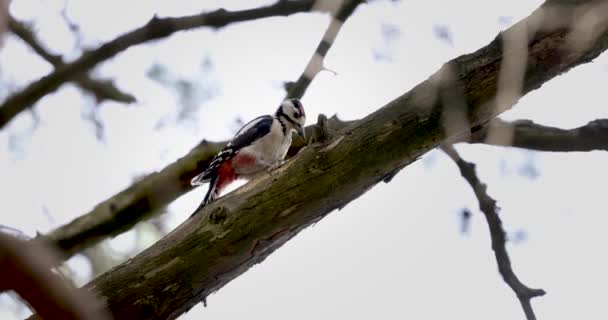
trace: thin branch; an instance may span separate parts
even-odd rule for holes
[[[57,68],[51,73],[32,83],[21,91],[9,97],[0,107],[0,129],[19,113],[31,106],[45,95],[55,90],[64,83],[88,71],[97,65],[132,46],[149,41],[166,37],[176,32],[206,26],[216,28],[220,28],[229,24],[275,16],[284,16],[309,11],[314,4],[315,0],[299,0],[287,1],[281,0],[272,5],[251,9],[235,11],[229,11],[221,9],[206,13],[176,18],[152,18],[146,25],[118,37],[94,50],[86,52],[79,58],[74,61]]]
[[[458,166],[462,175],[472,188],[478,200],[480,209],[483,213],[487,220],[491,237],[492,248],[495,254],[499,272],[504,280],[515,293],[522,306],[527,319],[530,320],[535,320],[536,318],[530,302],[532,298],[545,295],[545,291],[541,289],[532,289],[523,284],[515,274],[512,268],[510,259],[505,245],[506,241],[506,234],[502,227],[502,222],[498,214],[498,209],[496,205],[496,201],[488,195],[486,185],[480,181],[476,174],[475,165],[462,159],[452,145],[442,145],[441,148]]]
[[[51,272],[51,267],[57,263],[53,255],[54,249],[47,247],[33,244],[0,232],[0,275],[0,291],[9,290],[14,290],[45,319],[70,319],[79,320],[90,319],[95,320],[110,319],[107,313],[100,308],[101,304],[88,291],[74,288],[58,275]]]
[[[502,146],[509,146],[541,151],[567,152],[576,151],[586,151],[601,150],[608,151],[608,119],[599,119],[592,121],[585,125],[577,128],[569,129],[563,129],[537,124],[529,120],[520,120],[509,122],[499,119],[495,119],[472,134],[469,143],[481,143]]]
[[[98,243],[105,238],[112,237],[129,230],[138,223],[152,217],[170,203],[193,188],[190,184],[191,179],[206,168],[213,157],[227,142],[212,142],[204,141],[192,149],[188,154],[158,172],[150,174],[119,193],[96,205],[93,209],[70,222],[35,240],[50,243],[62,250],[62,259],[66,259],[75,254]],[[328,119],[321,114],[317,124],[306,127],[306,135],[311,143],[327,140],[335,132],[352,123],[341,121],[334,116]],[[304,142],[295,139],[288,153],[288,157],[295,155],[304,146]]]
[[[85,73],[75,78],[79,86],[93,94],[99,102],[106,100],[111,100],[126,103],[132,103],[136,101],[134,96],[119,89],[109,80],[95,80],[91,78]],[[64,66],[65,62],[61,56],[50,53],[41,43],[36,37],[34,33],[24,24],[9,16],[8,26],[11,31],[24,42],[32,48],[31,49],[56,68]]]
[[[332,15],[331,21],[321,40],[302,74],[295,83],[286,83],[287,92],[287,98],[301,98],[316,75],[321,71],[325,69],[324,64],[324,59],[327,53],[333,44],[338,33],[345,22],[355,10],[363,1],[361,0],[342,0],[343,3],[334,15]]]
[[[174,319],[261,261],[301,231],[333,211],[356,199],[397,169],[407,165],[445,140],[453,137],[457,132],[445,135],[441,114],[447,106],[436,96],[450,84],[440,77],[445,70],[440,70],[429,79],[356,123],[336,133],[331,141],[303,148],[295,157],[269,175],[265,175],[228,194],[206,207],[158,242],[135,257],[95,279],[86,287],[102,294],[115,319]],[[449,62],[451,68],[462,71],[457,73],[457,82],[462,83],[468,124],[467,129],[487,122],[513,105],[502,104],[498,112],[496,100],[501,59],[503,55],[500,39],[496,40],[472,54],[459,57]],[[542,34],[530,33],[527,64],[521,94],[525,94],[540,87],[544,83],[578,65],[592,60],[608,48],[608,30],[604,30],[583,50],[575,54],[569,51],[564,41],[571,29],[561,26],[544,26]],[[560,20],[570,21],[578,11],[576,6],[568,6]],[[545,5],[519,24],[545,15]],[[575,3],[570,0],[549,0],[550,4]],[[591,1],[578,0],[576,4],[588,5]],[[598,17],[608,20],[608,15]]]

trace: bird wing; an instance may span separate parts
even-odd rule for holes
[[[191,180],[191,185],[199,185],[209,181],[216,172],[220,165],[226,161],[234,157],[241,149],[250,145],[257,140],[263,137],[270,132],[272,126],[273,120],[272,116],[268,115],[264,115],[254,119],[241,128],[236,134],[234,138],[213,158],[210,164],[204,172],[198,175]]]

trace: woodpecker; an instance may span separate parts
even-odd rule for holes
[[[239,130],[231,141],[214,157],[206,170],[195,177],[191,181],[191,185],[196,186],[209,182],[209,188],[202,202],[195,212],[218,197],[221,191],[230,183],[239,178],[250,178],[261,172],[279,164],[285,157],[292,141],[292,132],[296,133],[305,141],[304,125],[306,118],[302,103],[296,98],[284,100],[273,115],[264,115],[256,118],[245,125]]]

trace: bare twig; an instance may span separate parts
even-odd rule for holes
[[[229,11],[221,9],[210,12],[176,18],[152,18],[146,25],[120,36],[96,49],[85,53],[79,58],[74,61],[57,68],[51,73],[32,83],[21,91],[9,97],[0,107],[0,128],[4,127],[12,118],[35,103],[45,95],[55,90],[64,83],[91,69],[101,62],[108,59],[132,46],[149,41],[166,37],[176,32],[205,26],[219,28],[232,23],[252,20],[274,16],[283,16],[308,11],[312,8],[315,0],[294,0],[292,1],[279,1],[272,5],[251,9],[235,11]]]
[[[96,320],[109,319],[107,313],[102,309],[100,304],[88,291],[74,288],[51,270],[51,266],[58,262],[52,254],[53,249],[48,247],[33,244],[0,232],[0,275],[0,291],[9,290],[14,290],[35,309],[43,319],[79,319],[83,320],[88,319]]]
[[[125,103],[131,103],[136,101],[135,97],[118,89],[110,80],[95,80],[91,78],[85,73],[75,78],[75,81],[84,89],[91,92],[96,98],[100,102],[104,100],[112,100]],[[34,33],[24,24],[9,16],[8,26],[10,30],[24,42],[32,48],[31,49],[56,68],[64,66],[65,62],[61,56],[50,53],[41,43],[36,37]]]
[[[568,152],[573,151],[579,151],[608,150],[608,119],[599,119],[592,121],[585,125],[577,128],[569,129],[563,129],[547,126],[540,125],[528,120],[520,120],[509,122],[499,119],[495,119],[472,134],[469,143],[482,143],[501,146],[509,146],[542,151]]]
[[[325,56],[333,44],[336,37],[342,26],[345,22],[355,10],[360,3],[364,2],[361,0],[343,0],[342,4],[335,14],[332,15],[331,21],[321,40],[302,74],[295,83],[286,83],[287,94],[287,98],[301,98],[314,78],[320,71],[325,69],[323,64]]]
[[[475,165],[462,159],[452,145],[442,145],[441,149],[456,163],[460,170],[461,174],[467,181],[472,188],[478,200],[480,208],[487,220],[489,227],[491,238],[492,248],[495,254],[496,259],[499,271],[503,279],[515,293],[520,302],[528,320],[536,319],[530,300],[535,297],[544,295],[545,291],[541,289],[532,289],[523,284],[514,273],[508,253],[505,246],[506,240],[505,232],[502,227],[502,222],[499,216],[495,200],[488,195],[486,191],[486,185],[481,182],[477,176],[475,169]]]

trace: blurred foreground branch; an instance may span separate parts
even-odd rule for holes
[[[13,290],[19,294],[43,319],[90,320],[97,320],[110,319],[107,313],[101,309],[101,303],[85,290],[72,287],[67,281],[51,271],[52,266],[56,265],[57,261],[51,253],[55,251],[49,247],[37,245],[17,238],[3,232],[0,232],[0,284],[0,291]]]
[[[498,214],[498,209],[496,205],[496,201],[487,194],[486,185],[480,181],[476,174],[475,165],[462,159],[452,145],[443,145],[441,148],[458,166],[462,175],[472,188],[478,200],[480,209],[483,213],[488,223],[491,238],[492,248],[494,252],[500,274],[504,280],[515,293],[520,302],[528,320],[532,320],[536,319],[530,300],[535,297],[544,295],[545,291],[541,289],[532,289],[523,284],[515,274],[512,268],[510,259],[505,245],[506,241],[506,234],[502,227],[502,222]]]
[[[131,47],[149,41],[166,37],[176,32],[205,26],[219,28],[232,23],[252,20],[274,16],[283,16],[311,10],[315,0],[294,0],[292,1],[279,1],[274,4],[253,9],[234,11],[229,11],[221,9],[210,12],[176,18],[153,18],[145,25],[118,37],[94,50],[86,52],[79,58],[74,61],[57,68],[51,73],[32,83],[22,90],[6,99],[0,107],[0,129],[4,127],[9,121],[22,111],[27,109],[44,96],[60,87],[64,83],[73,79],[93,68],[98,64]]]
[[[467,125],[464,131],[488,122],[517,102],[497,104],[499,71],[503,54],[500,36],[488,45],[475,52],[452,60],[428,80],[359,121],[331,135],[329,141],[303,148],[296,156],[269,175],[264,175],[210,204],[158,242],[135,257],[92,281],[87,287],[104,296],[107,305],[116,319],[174,319],[269,255],[298,233],[336,209],[340,209],[398,170],[404,167],[445,140],[454,138],[462,132],[444,130],[442,114],[454,106],[436,98],[457,85],[462,91]],[[565,4],[557,22],[540,27],[535,23],[555,7],[544,6],[513,28],[526,27],[532,18],[535,22],[526,41],[527,57],[521,91],[522,95],[540,87],[544,83],[578,65],[592,60],[608,48],[608,31],[602,29],[587,47],[572,51],[567,39],[572,30],[569,22],[581,13],[589,1],[552,0],[547,5]],[[447,69],[456,70],[455,77],[445,77]]]

